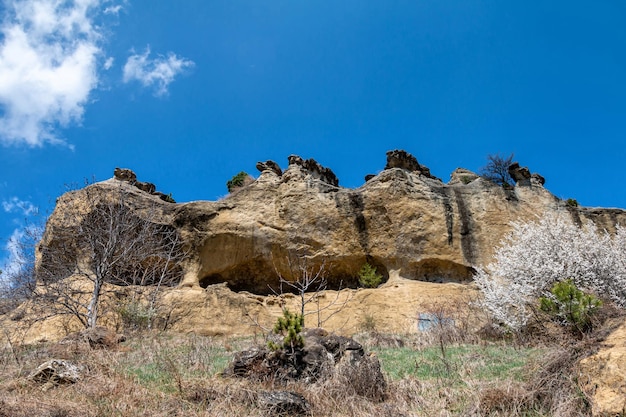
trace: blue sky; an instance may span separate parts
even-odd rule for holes
[[[211,0],[0,0],[0,240],[20,233],[24,218],[32,215],[35,206],[44,214],[67,184],[82,184],[85,178],[108,179],[116,166],[135,169],[140,180],[152,182],[179,201],[213,200],[226,194],[225,182],[242,169],[256,176],[255,162],[272,158],[284,168],[291,153],[314,158],[335,171],[343,187],[359,187],[365,174],[379,172],[385,165],[385,151],[397,148],[408,150],[445,182],[457,166],[479,171],[489,153],[514,154],[520,163],[547,178],[546,187],[560,198],[576,198],[582,205],[626,208],[622,175],[626,144],[626,3],[618,1],[534,1],[516,2],[465,0],[305,1]]]

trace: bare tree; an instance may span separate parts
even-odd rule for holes
[[[502,156],[499,154],[490,154],[487,156],[488,162],[483,168],[482,166],[480,173],[482,177],[502,186],[513,186],[515,182],[510,175],[508,169],[513,162],[514,154],[512,153],[507,157]]]
[[[275,269],[279,279],[279,286],[278,290],[269,287],[276,295],[281,295],[288,292],[294,293],[299,297],[300,314],[304,321],[308,315],[316,314],[317,320],[317,327],[320,327],[333,316],[343,309],[350,299],[350,296],[343,301],[339,302],[341,287],[341,283],[334,299],[322,306],[320,301],[323,297],[328,287],[328,283],[326,276],[325,262],[318,264],[312,262],[310,256],[304,255],[291,254],[287,257],[288,277],[285,277],[275,265]],[[306,306],[314,303],[316,306],[312,311],[306,312]],[[324,318],[322,312],[328,312]]]
[[[160,287],[177,285],[183,272],[179,264],[186,256],[176,228],[158,222],[156,204],[145,207],[132,207],[129,192],[121,184],[119,190],[106,194],[91,186],[79,191],[85,198],[80,209],[62,211],[55,215],[54,224],[49,221],[42,240],[38,247],[38,262],[35,271],[36,284],[32,290],[32,298],[44,301],[51,314],[68,314],[75,317],[87,328],[95,327],[99,317],[100,300],[107,283],[113,286],[127,286],[131,285],[154,286],[155,290],[151,303],[155,303],[156,293]]]

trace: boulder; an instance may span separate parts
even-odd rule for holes
[[[82,367],[65,360],[57,359],[50,359],[39,366],[28,375],[27,379],[39,383],[44,384],[44,389],[50,388],[53,386],[63,384],[72,384],[81,379]]]
[[[515,162],[509,166],[508,171],[510,176],[516,183],[516,185],[523,186],[543,186],[545,183],[545,178],[537,173],[531,173],[527,167],[520,167],[519,162]]]
[[[515,162],[509,166],[508,170],[509,174],[513,180],[517,183],[525,184],[528,183],[531,177],[531,173],[527,167],[520,167],[519,162]]]
[[[393,150],[387,152],[387,163],[385,167],[386,170],[390,169],[397,168],[433,179],[439,180],[439,179],[431,175],[430,170],[427,166],[420,165],[415,157],[409,153],[403,150]]]
[[[156,186],[153,184],[148,182],[144,182],[136,181],[135,186],[139,189],[150,194],[154,194],[156,191]]]
[[[391,150],[386,153],[387,157],[387,163],[384,169],[399,168],[411,172],[420,172],[422,168],[415,157],[409,153],[403,150]]]
[[[326,380],[337,375],[345,377],[350,381],[358,382],[358,387],[354,386],[356,393],[378,401],[384,398],[386,390],[386,383],[377,358],[372,355],[366,355],[362,346],[353,339],[328,333],[321,329],[311,329],[303,332],[304,346],[292,349],[283,347],[273,350],[262,347],[256,347],[235,354],[234,358],[222,375],[226,376],[241,377],[259,381],[272,379],[279,382],[298,381],[313,383]]]
[[[537,173],[532,173],[531,176],[530,181],[531,179],[531,185],[542,186],[545,184],[545,178],[539,174]]]
[[[161,192],[156,191],[156,187],[154,183],[138,181],[137,177],[135,172],[129,169],[123,168],[114,168],[114,179],[128,183],[138,189],[151,195],[157,196],[162,200],[171,203],[175,202],[170,195],[165,194]]]
[[[116,167],[114,171],[114,178],[118,180],[133,183],[135,183],[137,179],[136,173],[129,169]]]
[[[94,328],[86,329],[79,332],[71,333],[60,341],[59,344],[82,343],[86,343],[92,348],[114,348],[120,343],[125,341],[126,337],[113,331],[101,326],[97,326]]]
[[[161,192],[156,191],[151,194],[157,197],[162,201],[169,203],[176,203],[176,201],[172,198],[170,194],[166,194]]]
[[[273,416],[299,416],[308,415],[310,407],[308,403],[304,397],[298,393],[286,391],[262,391],[257,394],[257,403],[259,407]]]

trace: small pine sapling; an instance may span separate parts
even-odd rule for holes
[[[550,292],[550,296],[543,296],[539,298],[540,305],[540,309],[556,319],[561,323],[571,327],[583,334],[591,329],[591,317],[602,304],[601,300],[591,294],[586,293],[582,291],[575,285],[571,279],[555,283]]]
[[[297,349],[304,347],[304,340],[301,334],[304,324],[304,318],[302,315],[295,313],[291,313],[286,307],[283,311],[283,317],[279,317],[273,329],[274,334],[283,336],[283,342],[281,346],[271,341],[268,343],[268,347],[272,350],[277,350],[281,348],[290,349],[292,353]]]
[[[369,263],[365,263],[361,268],[359,272],[359,283],[362,287],[369,288],[376,288],[382,281],[382,275],[377,273],[376,268],[372,267]]]

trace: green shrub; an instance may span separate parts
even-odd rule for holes
[[[120,317],[126,329],[143,330],[150,328],[154,319],[155,319],[157,313],[155,309],[145,303],[134,300],[120,305],[117,310]]]
[[[283,311],[283,317],[279,317],[273,329],[274,333],[283,336],[282,348],[289,349],[293,352],[296,349],[304,347],[304,340],[301,334],[304,326],[304,317],[299,314],[290,312],[286,307]],[[273,350],[277,350],[282,347],[271,341],[270,341],[267,346]]]
[[[572,327],[582,333],[591,330],[591,317],[603,303],[593,294],[583,293],[570,279],[556,283],[551,290],[551,296],[545,297],[540,297],[540,309],[555,318],[560,322],[564,324]]]
[[[466,185],[473,181],[474,178],[472,176],[466,175],[464,175],[460,177],[461,182]]]
[[[243,186],[246,178],[249,176],[245,171],[241,171],[230,179],[226,184],[229,192],[232,192],[235,188]]]
[[[576,199],[568,198],[566,201],[566,206],[569,207],[578,207],[579,205],[579,204]]]
[[[362,318],[362,323],[361,321],[360,326],[363,331],[370,332],[375,332],[376,330],[376,320],[374,316],[369,314],[365,314]]]
[[[359,283],[362,287],[369,288],[375,288],[379,286],[382,281],[382,275],[377,273],[377,270],[368,263],[365,263],[361,268],[359,272]]]
[[[172,196],[172,193],[170,193],[168,194],[163,196],[162,198],[165,202],[172,203],[176,203]]]

